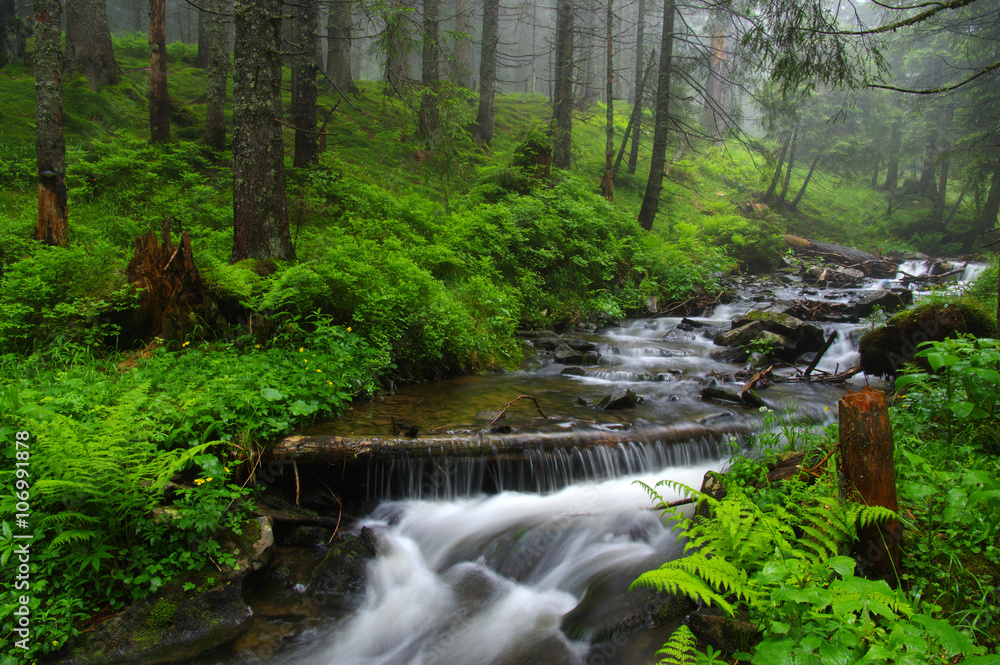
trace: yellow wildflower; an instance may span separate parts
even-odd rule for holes
[[[317,374],[318,373],[322,373],[322,370],[320,369],[316,369]]]
[[[330,386],[334,385],[331,383],[333,382],[328,380],[327,383]]]
[[[352,330],[353,329],[349,326],[346,328],[347,332],[351,332]]]
[[[298,352],[302,353],[304,351],[304,347],[300,347],[298,351]]]

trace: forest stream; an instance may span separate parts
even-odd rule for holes
[[[406,457],[371,458],[363,469],[366,505],[374,508],[348,524],[353,534],[368,526],[378,537],[379,555],[369,566],[366,592],[348,607],[331,611],[309,601],[309,572],[326,551],[320,548],[282,552],[280,577],[270,576],[250,596],[255,625],[234,645],[205,655],[198,663],[282,662],[297,665],[653,663],[655,651],[690,610],[679,606],[669,617],[649,592],[627,590],[638,574],[680,554],[679,545],[636,480],[651,485],[664,478],[698,488],[706,471],[723,468],[744,430],[760,427],[767,410],[820,424],[834,421],[840,395],[867,383],[861,373],[842,383],[777,383],[760,392],[766,408],[703,399],[698,392],[713,376],[734,373],[743,366],[717,358],[724,349],[712,339],[748,310],[765,308],[769,302],[802,298],[803,283],[796,280],[748,285],[738,302],[722,305],[705,317],[636,319],[596,332],[565,333],[600,354],[599,363],[570,371],[545,351],[523,372],[457,378],[411,386],[357,407],[338,420],[314,426],[305,434],[387,438],[393,427],[415,427]],[[856,341],[864,323],[821,323],[825,335],[839,333],[817,368],[832,375],[857,363]],[[818,289],[811,299],[850,303],[886,282],[868,281],[860,288]],[[625,386],[642,398],[632,409],[598,410],[600,399]],[[493,455],[449,455],[464,440],[495,450]],[[498,434],[483,435],[501,408],[519,395],[531,395],[509,406]],[[920,273],[919,263],[901,265],[904,274]],[[678,443],[671,432],[696,434]],[[970,266],[961,279],[971,279],[978,267]],[[679,496],[675,490],[664,488],[664,498]],[[775,373],[800,372],[789,366]]]

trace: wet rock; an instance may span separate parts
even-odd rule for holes
[[[688,625],[699,641],[707,643],[727,654],[746,649],[748,645],[758,644],[764,637],[750,621],[725,617],[714,609],[710,608],[690,615]]]
[[[123,612],[72,642],[69,656],[61,661],[67,665],[92,665],[110,663],[168,663],[188,660],[237,637],[249,626],[252,614],[243,599],[243,582],[247,575],[263,569],[273,561],[275,550],[271,519],[263,517],[244,522],[240,534],[230,533],[218,536],[225,550],[234,556],[235,564],[220,571],[214,568],[189,574],[164,587],[150,597],[135,603]]]
[[[288,530],[285,534],[278,542],[284,546],[289,546],[308,547],[323,544],[327,542],[333,530],[318,526],[300,525]]]
[[[899,291],[880,290],[874,291],[860,299],[854,306],[854,313],[860,317],[867,317],[871,315],[876,308],[880,308],[887,312],[893,311],[913,302],[912,292],[906,289]]]
[[[650,590],[627,592],[627,585],[622,589],[615,579],[598,579],[588,587],[581,602],[563,618],[561,627],[568,637],[575,640],[585,639],[591,642],[600,642],[675,621],[696,607],[689,599],[664,592]]]
[[[511,587],[510,583],[483,566],[470,562],[466,562],[457,565],[448,570],[444,575],[445,581],[451,586],[457,604],[464,614],[471,614],[482,609],[494,601]]]
[[[763,324],[758,321],[757,321],[735,328],[727,332],[721,333],[715,337],[714,343],[719,346],[733,347],[737,346],[741,347],[749,345],[759,334],[765,330]]]
[[[583,396],[578,396],[575,401],[576,405],[586,406],[590,406],[593,404]]]
[[[749,352],[742,348],[738,347],[726,347],[711,352],[711,358],[720,362],[731,363],[743,363],[749,356]]]
[[[363,595],[367,584],[367,563],[377,556],[379,547],[374,532],[367,527],[363,527],[358,535],[349,534],[340,542],[333,545],[323,560],[313,571],[308,590],[311,597],[319,602],[326,604],[338,604],[353,597],[358,598]]]
[[[594,351],[597,347],[595,344],[586,340],[578,339],[567,339],[564,343],[571,348],[578,351]]]
[[[546,337],[533,340],[532,345],[538,349],[550,351],[554,350],[565,342],[561,337]]]
[[[586,371],[581,367],[566,367],[559,373],[564,376],[586,376]]]
[[[554,352],[555,358],[555,362],[562,364],[573,365],[578,365],[583,363],[584,357],[584,353],[571,347],[564,343],[556,347]]]
[[[996,321],[982,310],[963,303],[934,304],[930,303],[895,315],[883,326],[868,332],[861,338],[859,344],[860,364],[865,373],[870,375],[893,376],[907,363],[913,361],[919,344],[928,341],[940,341],[946,338],[967,333],[977,337],[993,337],[996,333]],[[924,368],[929,369],[926,361],[921,359]]]
[[[614,389],[612,393],[601,400],[598,405],[598,408],[606,410],[622,410],[634,408],[638,403],[639,399],[636,393],[631,389],[623,386],[619,386]]]
[[[579,655],[571,643],[560,633],[550,633],[535,639],[518,643],[511,652],[498,660],[499,665],[577,665],[579,661]]]
[[[717,386],[708,386],[701,389],[700,392],[702,399],[712,399],[743,404],[754,407],[768,406],[763,399],[753,390],[747,390],[743,392],[742,397],[738,392]]]
[[[599,352],[593,351],[589,351],[584,354],[581,364],[587,366],[593,366],[599,364],[600,360],[602,356]]]

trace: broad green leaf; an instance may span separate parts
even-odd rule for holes
[[[272,388],[267,387],[261,389],[260,393],[263,398],[269,401],[277,401],[283,398],[283,395],[279,391]]]
[[[853,574],[855,569],[856,563],[853,558],[845,556],[837,556],[826,561],[826,565],[830,568],[835,571],[843,577],[846,577]]]

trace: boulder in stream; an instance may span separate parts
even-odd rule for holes
[[[622,410],[634,408],[638,404],[639,398],[637,394],[631,389],[623,386],[617,386],[610,395],[604,397],[598,404],[598,408],[606,410]]]
[[[899,291],[892,291],[881,289],[872,292],[859,300],[854,306],[854,313],[860,317],[869,317],[877,307],[887,311],[894,311],[913,302],[913,295],[911,291],[907,289],[903,289]]]
[[[351,599],[358,599],[364,594],[367,583],[367,568],[369,561],[377,556],[379,548],[374,532],[367,527],[363,527],[358,535],[351,534],[344,537],[342,541],[333,545],[323,560],[313,571],[308,591],[311,597],[322,603],[335,605]]]

